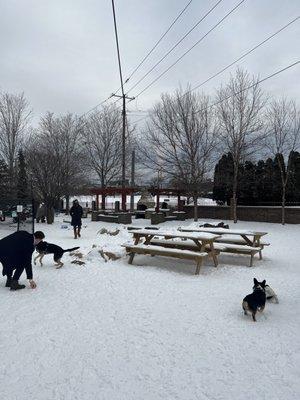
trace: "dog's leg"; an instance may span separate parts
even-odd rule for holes
[[[43,262],[42,262],[44,255],[45,254],[41,254],[40,257],[40,265],[43,266]]]
[[[252,317],[254,322],[256,322],[256,317],[255,319],[256,314],[256,311],[252,311]]]
[[[246,303],[244,302],[243,301],[242,306],[244,313],[244,315],[248,315],[246,307],[247,307]]]
[[[105,261],[106,263],[107,261],[107,260],[104,254],[104,251],[102,249],[98,251],[100,252],[99,253],[101,256]]]
[[[36,260],[39,258],[40,254],[38,254],[34,259],[34,265],[36,265]]]
[[[56,260],[57,265],[56,268],[57,269],[61,268],[64,264],[60,261],[62,260]]]

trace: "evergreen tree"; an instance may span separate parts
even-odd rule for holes
[[[238,187],[239,188],[238,203],[240,204],[251,205],[255,204],[256,198],[255,200],[256,194],[256,184],[255,173],[256,169],[254,164],[250,161],[246,161],[244,165],[241,165],[239,169],[240,171],[239,175],[240,175]]]
[[[232,196],[232,191],[233,169],[233,161],[231,153],[223,155],[217,164],[215,168],[214,178],[213,195],[213,199],[217,201],[221,201],[228,204],[230,203],[230,199]]]
[[[290,173],[288,182],[287,187],[287,200],[290,202],[299,202],[300,200],[300,154],[299,152],[291,151],[289,155],[289,160],[288,160],[290,167]]]
[[[273,161],[273,177],[272,181],[273,187],[273,192],[272,201],[276,203],[280,203],[282,198],[282,180],[281,169],[283,172],[283,179],[285,179],[286,173],[286,168],[283,155],[279,153],[277,153]]]
[[[21,149],[18,154],[18,172],[17,193],[17,199],[22,203],[26,203],[26,201],[29,197],[28,186],[27,174],[26,167],[25,158],[23,153]]]
[[[10,200],[10,196],[11,192],[10,187],[10,178],[7,164],[3,161],[5,160],[0,159],[0,206],[2,209],[7,207],[6,206],[9,204]]]
[[[259,160],[255,167],[255,194],[256,204],[260,204],[267,200],[265,198],[266,196],[266,184],[265,180],[266,170],[266,164],[264,160]]]
[[[295,200],[294,201],[300,202],[300,153],[298,152],[297,151],[294,163],[294,180],[295,196]]]

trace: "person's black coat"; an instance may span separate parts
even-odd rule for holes
[[[32,279],[32,254],[34,250],[34,235],[25,231],[19,231],[3,238],[0,242],[0,261],[3,266],[3,275],[10,275],[15,268],[20,267],[25,267],[27,279]]]
[[[81,220],[83,213],[83,208],[79,205],[73,205],[70,210],[70,214],[72,218],[71,221],[71,225],[74,226],[81,226],[82,223]]]

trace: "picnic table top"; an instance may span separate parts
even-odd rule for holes
[[[205,232],[222,235],[225,234],[236,235],[257,236],[263,236],[267,234],[269,232],[261,232],[248,230],[230,229],[222,228],[202,227],[198,227],[193,228],[193,227],[184,227],[180,228],[180,231],[193,232]]]
[[[214,240],[220,237],[220,235],[212,234],[214,233],[204,232],[188,232],[176,231],[158,230],[143,229],[139,230],[131,230],[130,233],[135,234],[142,236],[151,235],[157,236],[161,236],[173,238],[184,238],[198,240]]]

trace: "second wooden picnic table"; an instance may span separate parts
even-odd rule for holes
[[[230,229],[221,228],[201,227],[181,227],[180,232],[209,233],[222,236],[223,235],[235,235],[239,236],[243,239],[244,243],[250,246],[259,247],[261,246],[260,238],[268,233],[266,232],[262,232],[246,230]]]

